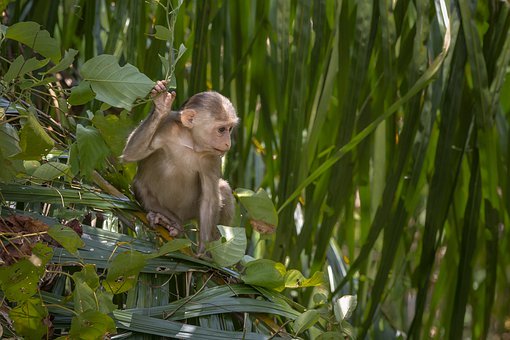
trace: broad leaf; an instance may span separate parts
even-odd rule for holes
[[[81,68],[81,72],[84,80],[88,81],[96,95],[96,99],[102,101],[115,107],[122,107],[129,111],[137,98],[145,97],[150,91],[155,84],[135,67],[129,64],[120,67],[115,57],[111,55],[101,55],[87,61]]]
[[[93,92],[89,82],[85,81],[81,81],[79,85],[72,88],[70,97],[68,99],[69,104],[74,105],[82,105],[90,101],[95,98],[95,93]]]
[[[24,117],[26,120],[20,132],[20,145],[22,152],[13,157],[16,159],[33,160],[39,160],[42,156],[47,155],[53,146],[54,142],[41,125],[31,110],[29,110]]]
[[[56,65],[49,69],[46,73],[56,73],[64,70],[68,68],[73,62],[75,57],[78,53],[78,50],[70,49],[69,50],[65,52],[64,58]]]
[[[87,283],[78,279],[75,279],[75,287],[73,292],[74,310],[79,313],[82,313],[88,310],[98,310],[98,306],[96,300],[95,293]]]
[[[170,41],[172,37],[171,34],[170,30],[166,27],[161,25],[156,25],[154,26],[156,31],[154,35],[155,39]]]
[[[133,128],[132,120],[130,119],[125,111],[118,115],[109,114],[105,116],[100,110],[94,116],[92,123],[98,128],[106,143],[112,151],[113,155],[117,157],[121,155],[128,135]]]
[[[9,316],[11,319],[17,335],[22,336],[26,339],[37,339],[46,338],[48,335],[48,324],[49,320],[45,320],[48,316],[48,311],[43,305],[41,300],[38,298],[31,298],[20,304],[9,311]]]
[[[95,290],[100,287],[99,286],[99,278],[97,274],[95,265],[93,264],[87,264],[83,266],[82,270],[73,274],[73,278],[76,282],[77,281],[85,282],[88,286],[94,290]]]
[[[116,305],[112,302],[113,298],[113,294],[105,291],[100,290],[96,290],[96,298],[98,302],[99,312],[107,314],[112,312],[117,309],[117,305]]]
[[[293,323],[294,334],[296,335],[300,334],[308,329],[314,325],[318,322],[320,318],[320,313],[316,310],[308,310],[300,315]]]
[[[104,163],[105,158],[109,155],[110,151],[101,136],[98,130],[91,126],[85,127],[80,124],[77,125],[76,139],[78,155],[73,155],[78,157],[79,161],[79,168],[81,173],[86,176],[90,176],[93,170],[97,168],[101,168]]]
[[[4,79],[7,83],[16,78],[24,76],[24,75],[40,68],[44,66],[48,63],[49,59],[39,60],[35,58],[31,58],[26,61],[22,55],[20,55],[13,61],[5,75]],[[32,83],[32,81],[29,82]]]
[[[137,282],[138,276],[142,268],[145,266],[148,256],[136,251],[127,251],[117,255],[110,264],[108,268],[108,273],[106,278],[102,283],[106,291],[117,294],[127,291],[135,286]]]
[[[16,129],[9,123],[4,124],[0,124],[0,166],[2,167],[2,171],[0,171],[0,180],[9,181],[15,178],[16,174],[23,170],[23,162],[20,160],[14,160],[9,158],[9,156],[15,155],[22,151],[19,145],[19,138]]]
[[[155,255],[158,256],[162,256],[168,253],[177,251],[185,248],[190,246],[191,245],[191,241],[187,239],[174,239],[162,245],[161,247]]]
[[[74,317],[71,322],[71,328],[69,332],[69,337],[73,339],[103,339],[108,337],[108,335],[116,333],[116,329],[115,324],[111,317],[103,313],[93,310],[88,310]]]
[[[334,302],[334,313],[336,318],[338,322],[348,319],[352,314],[357,305],[357,297],[354,295],[345,295],[340,298]]]
[[[69,165],[63,163],[57,162],[47,162],[36,168],[32,175],[37,183],[41,183],[51,181],[59,177],[63,176],[70,177]]]
[[[215,262],[221,266],[230,266],[240,261],[244,256],[247,244],[246,234],[244,228],[228,227],[219,225],[218,228],[222,237],[218,240],[211,242],[207,245],[207,249],[211,254]]]
[[[3,267],[0,268],[0,286],[7,299],[13,302],[21,302],[27,300],[37,292],[39,279],[44,272],[44,267],[37,267],[32,262],[27,259],[22,259],[17,262],[9,266]]]
[[[304,277],[302,273],[297,270],[293,269],[288,271],[285,275],[285,288],[301,288],[317,286],[324,284],[324,274],[321,272],[315,272],[312,277],[308,279]]]
[[[245,272],[241,279],[247,284],[249,284],[274,289],[280,291],[284,289],[286,269],[284,265],[281,263],[266,259],[261,259],[253,261],[247,263]]]
[[[44,30],[40,30],[40,24],[28,21],[29,22],[20,22],[11,26],[7,29],[6,38],[18,41],[33,49],[44,57],[49,58],[57,64],[61,58],[60,46],[57,40],[51,37],[48,31]]]
[[[43,243],[36,243],[34,247],[32,249],[32,254],[29,259],[29,260],[34,266],[38,267],[41,272],[43,272],[44,268],[48,262],[52,259],[53,255],[53,248],[52,248],[47,245]]]
[[[256,193],[250,190],[241,188],[235,190],[235,194],[242,206],[245,208],[248,213],[250,221],[255,230],[262,233],[272,233],[274,230],[278,223],[278,216],[273,203],[266,192],[262,189],[259,189]]]
[[[85,243],[76,232],[72,229],[66,226],[62,225],[55,225],[49,227],[48,232],[49,236],[50,236],[54,239],[68,251],[73,254],[77,253],[78,248],[84,247]]]

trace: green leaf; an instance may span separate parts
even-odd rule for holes
[[[58,224],[49,227],[48,232],[49,236],[50,236],[54,239],[68,251],[73,254],[77,253],[78,248],[84,247],[85,243],[76,232],[72,229],[68,227],[63,225]]]
[[[22,151],[19,145],[19,139],[18,134],[16,130],[10,123],[6,123],[4,124],[0,124],[0,167],[2,167],[2,171],[0,171],[0,180],[9,181],[15,178],[16,174],[24,170],[23,163],[21,160],[14,160],[9,158],[9,156],[15,155]]]
[[[98,305],[96,301],[94,290],[85,282],[75,278],[75,287],[73,293],[74,308],[77,313],[82,313],[88,310],[98,310]]]
[[[22,55],[20,55],[13,61],[4,77],[5,82],[9,82],[15,78],[22,77],[28,73],[38,69],[46,65],[49,61],[49,59],[39,60],[35,58],[31,58],[26,61]]]
[[[51,181],[59,177],[63,176],[70,177],[70,172],[69,165],[63,163],[57,162],[47,162],[36,168],[32,175],[37,183],[41,183]]]
[[[88,81],[91,85],[92,90],[96,93],[96,99],[102,101],[115,107],[122,107],[129,111],[137,98],[145,97],[150,91],[155,84],[135,67],[129,64],[120,67],[115,57],[111,55],[101,55],[87,61],[82,67],[81,72],[84,80]]]
[[[79,85],[72,88],[70,97],[68,99],[68,103],[72,105],[82,105],[90,101],[95,98],[95,93],[93,92],[89,82],[85,81],[81,81]]]
[[[351,316],[357,305],[357,299],[356,295],[345,295],[340,298],[334,302],[334,313],[337,321],[340,322],[347,319]]]
[[[191,245],[191,241],[187,239],[174,239],[162,245],[161,247],[155,255],[158,256],[162,256],[171,252],[174,252],[185,248],[190,246]]]
[[[32,262],[27,259],[22,259],[17,262],[9,266],[0,268],[0,285],[7,299],[13,302],[21,302],[27,300],[37,292],[39,280],[44,272],[44,267],[36,267]]]
[[[101,168],[104,163],[105,159],[110,153],[109,149],[96,128],[90,126],[86,127],[78,123],[77,127],[76,138],[80,172],[85,176],[88,177],[92,174],[93,170],[97,168]]]
[[[155,38],[160,40],[171,41],[172,36],[170,31],[168,28],[161,25],[155,25],[156,32],[154,35]]]
[[[218,225],[218,228],[222,237],[218,240],[211,242],[207,245],[207,249],[211,254],[214,261],[221,266],[230,266],[240,261],[244,256],[247,244],[245,229],[243,228],[230,227]]]
[[[36,243],[34,247],[32,249],[32,254],[29,260],[37,267],[41,268],[41,272],[43,272],[43,270],[47,263],[52,259],[53,255],[53,248],[52,248],[47,245],[43,243]]]
[[[52,148],[54,143],[50,136],[46,132],[30,109],[25,116],[26,121],[20,131],[20,145],[22,152],[13,157],[14,159],[33,160],[39,160],[42,156],[47,155]]]
[[[116,329],[114,321],[107,315],[94,310],[88,310],[74,317],[71,322],[71,327],[69,333],[69,337],[73,339],[102,339],[107,337],[108,335],[116,333]]]
[[[49,320],[45,320],[48,316],[48,312],[45,306],[43,306],[42,301],[38,298],[31,298],[9,311],[9,316],[11,319],[17,335],[22,336],[26,339],[37,339],[46,338],[48,335],[48,324]]]
[[[98,303],[99,308],[99,312],[103,313],[108,314],[112,312],[117,309],[117,305],[116,305],[112,302],[113,298],[113,294],[104,291],[98,290],[96,292],[96,296]]]
[[[73,274],[73,278],[76,282],[77,281],[85,282],[91,289],[95,290],[100,287],[99,286],[99,278],[96,271],[96,266],[93,264],[87,264],[83,266],[82,270]]]
[[[148,256],[136,251],[127,251],[117,255],[110,264],[108,268],[108,273],[106,278],[102,283],[106,291],[117,294],[127,291],[135,286],[137,282],[138,276],[142,268],[145,266]]]
[[[300,334],[308,329],[317,323],[320,318],[320,313],[316,310],[308,310],[300,315],[293,323],[294,334],[296,335]]]
[[[335,331],[330,331],[323,333],[319,334],[316,340],[333,340],[344,339],[345,337],[345,335],[343,333]]]
[[[119,115],[110,114],[105,116],[100,110],[94,116],[92,123],[98,128],[106,143],[112,151],[112,154],[117,157],[121,155],[128,135],[133,128],[132,120],[128,116],[125,110]]]
[[[321,272],[315,272],[312,277],[308,279],[304,277],[302,273],[297,270],[293,269],[286,272],[285,277],[285,288],[300,288],[318,286],[324,284],[324,274]]]
[[[64,70],[68,68],[73,62],[75,57],[78,53],[78,50],[70,49],[69,50],[65,52],[63,59],[56,65],[49,69],[46,73],[56,73]]]
[[[242,277],[242,280],[247,284],[255,285],[273,289],[280,291],[284,289],[286,269],[284,265],[281,263],[266,259],[259,259],[247,263],[245,273]]]
[[[11,26],[7,29],[6,38],[18,41],[26,45],[45,57],[50,59],[57,64],[61,58],[60,46],[57,40],[51,37],[48,31],[44,30],[40,30],[40,26],[37,22],[20,22]]]
[[[241,204],[248,212],[250,220],[263,222],[274,229],[278,223],[278,216],[274,205],[267,192],[260,188],[256,193],[250,190],[240,188],[235,190],[235,194]]]

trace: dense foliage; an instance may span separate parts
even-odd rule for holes
[[[0,224],[3,246],[0,284],[4,298],[2,329],[37,339],[51,333],[91,339],[115,332],[203,338],[263,338],[271,335],[332,338],[343,336],[395,337],[484,338],[510,333],[509,288],[509,156],[510,82],[507,78],[510,55],[510,7],[506,1],[447,0],[193,1],[6,0],[0,2],[3,13],[0,29],[0,191],[3,217]],[[225,176],[236,190],[240,214],[235,228],[222,229],[223,241],[216,245],[212,262],[189,257],[192,240],[161,240],[160,234],[145,228],[143,214],[128,188],[137,166],[118,161],[127,135],[149,110],[148,93],[156,79],[167,79],[177,91],[178,105],[195,92],[213,88],[231,98],[241,119],[234,145],[224,162]]]

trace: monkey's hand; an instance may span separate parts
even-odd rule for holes
[[[167,92],[166,86],[167,82],[163,80],[164,81],[158,81],[152,90],[151,95],[154,101],[155,108],[155,112],[160,115],[163,115],[171,112],[171,108],[177,94],[173,90],[171,93]]]
[[[157,212],[151,211],[147,214],[147,218],[151,227],[154,228],[159,225],[167,229],[170,236],[175,237],[179,236],[183,234],[183,229],[181,225],[176,220],[170,219],[163,215]]]

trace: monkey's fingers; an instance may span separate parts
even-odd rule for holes
[[[158,80],[156,83],[156,84],[151,91],[151,95],[154,96],[156,96],[160,94],[161,93],[166,92],[166,86],[167,82],[165,81]]]

